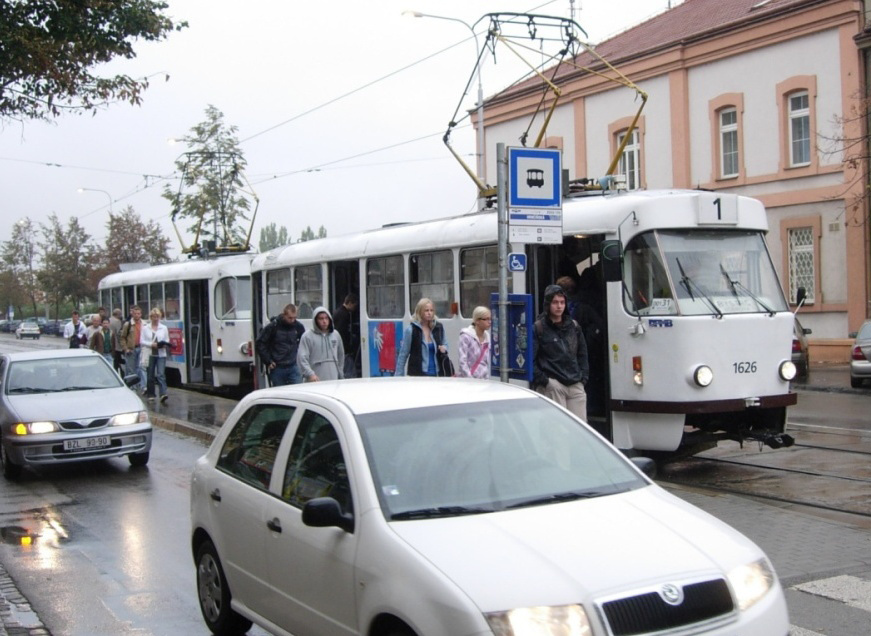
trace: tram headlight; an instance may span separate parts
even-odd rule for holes
[[[223,352],[223,348],[222,339],[218,338],[216,342],[216,347],[217,353],[222,354]]]
[[[696,384],[701,387],[707,387],[713,382],[713,373],[711,368],[706,365],[700,365],[693,371],[693,379]]]
[[[797,369],[794,363],[790,360],[782,361],[779,367],[779,374],[782,379],[788,381],[794,379],[797,373]]]
[[[644,382],[643,377],[643,369],[642,360],[641,356],[636,356],[632,358],[633,372],[633,382],[638,386],[642,386]]]

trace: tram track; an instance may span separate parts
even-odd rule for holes
[[[845,448],[798,440],[794,446],[762,454],[748,454],[730,449],[719,448],[665,465],[657,478],[663,483],[754,498],[771,502],[871,519],[871,469],[866,459],[871,453],[871,441],[864,437],[858,447]],[[819,433],[806,433],[810,437]]]

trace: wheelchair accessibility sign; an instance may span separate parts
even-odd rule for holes
[[[508,270],[511,272],[526,272],[526,254],[522,253],[510,253],[508,256]]]

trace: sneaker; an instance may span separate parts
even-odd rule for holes
[[[150,396],[147,396],[147,400],[150,401],[154,401],[155,399],[156,398],[152,395],[148,395]]]
[[[162,403],[166,403],[169,395],[165,394],[160,397],[160,402]]]

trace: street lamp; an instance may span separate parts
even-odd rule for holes
[[[76,190],[80,194],[87,191],[96,192],[100,192],[106,195],[109,201],[109,211],[111,217],[113,214],[113,210],[112,203],[113,205],[113,200],[110,194],[104,190],[81,187]]]
[[[478,92],[477,101],[477,116],[478,120],[477,137],[477,150],[476,154],[477,162],[477,173],[480,180],[485,183],[484,150],[484,105],[480,63],[476,67],[477,83]],[[475,40],[477,59],[480,62],[481,52],[477,34],[472,26],[466,22],[457,18],[423,13],[416,11],[405,11],[402,15],[409,15],[416,18],[429,18],[445,20],[460,23],[470,30]]]

